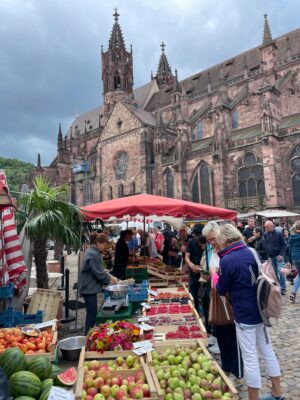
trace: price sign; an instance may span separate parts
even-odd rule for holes
[[[150,289],[148,289],[148,294],[152,295],[156,297],[158,294],[158,292]]]
[[[75,400],[75,397],[73,393],[62,388],[53,386],[50,391],[48,398],[48,400]]]

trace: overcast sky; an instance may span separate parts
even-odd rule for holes
[[[58,127],[60,121],[65,134],[75,116],[98,106],[102,103],[102,90],[100,56],[101,43],[106,50],[113,22],[113,8],[117,5],[120,15],[120,22],[127,47],[133,44],[135,88],[149,82],[151,70],[156,71],[161,50],[159,46],[162,40],[167,44],[166,53],[171,67],[178,70],[179,80],[260,44],[262,39],[263,14],[268,13],[273,38],[300,27],[300,0],[73,0],[0,0],[0,133],[1,137],[0,156],[13,158],[36,163],[37,153],[41,152],[42,164],[47,165],[55,158]]]

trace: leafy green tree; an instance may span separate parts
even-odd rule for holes
[[[6,170],[5,172],[9,188],[12,193],[14,197],[19,197],[17,193],[12,192],[20,192],[21,187],[23,183],[28,183],[29,173],[35,169],[34,164],[23,162],[16,159],[12,159],[0,157],[0,169]]]
[[[60,240],[63,244],[78,248],[80,244],[80,228],[82,217],[81,211],[78,207],[67,201],[68,190],[67,186],[59,186],[57,187],[51,186],[50,182],[42,176],[37,176],[33,182],[34,188],[31,192],[22,196],[19,201],[20,206],[18,218],[24,221],[24,216],[26,216],[25,225],[26,232],[33,243],[33,254],[35,259],[37,278],[37,287],[48,289],[48,278],[46,261],[47,259],[47,251],[46,246],[48,240]]]

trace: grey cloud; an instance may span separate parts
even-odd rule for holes
[[[55,156],[58,123],[62,122],[64,133],[76,115],[97,107],[102,101],[100,45],[107,46],[113,22],[112,12],[115,5],[119,6],[121,24],[127,47],[133,44],[135,88],[149,81],[151,70],[156,73],[160,52],[160,44],[162,40],[167,44],[166,50],[168,59],[173,69],[177,68],[180,79],[220,62],[256,45],[260,44],[262,36],[263,14],[268,13],[274,38],[300,26],[298,0],[285,0],[284,7],[272,0],[254,0],[250,2],[237,0],[166,0],[120,0],[116,2],[108,0],[0,0],[0,112],[1,156],[14,157],[27,161],[36,161],[36,152],[41,151],[43,164],[50,163]]]

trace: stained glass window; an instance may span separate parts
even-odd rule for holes
[[[238,127],[238,110],[234,110],[232,113],[232,129],[237,129]]]
[[[194,128],[192,130],[192,134],[191,138],[193,142],[194,141],[198,140],[203,139],[204,132],[203,129],[203,124],[202,122],[198,122]]]
[[[201,165],[196,172],[196,173],[192,182],[192,201],[205,204],[212,204],[211,178],[209,168],[207,164],[202,163]]]
[[[263,166],[261,162],[255,154],[249,152],[245,154],[245,155],[241,161],[238,169],[237,174],[239,193],[239,197],[244,197],[261,196],[265,195],[265,191],[264,174]]]
[[[293,193],[294,205],[300,205],[300,145],[297,145],[293,151],[291,155],[290,164],[292,188]]]
[[[174,180],[172,172],[169,169],[166,174],[166,179],[167,193],[167,197],[170,198],[174,198]]]

